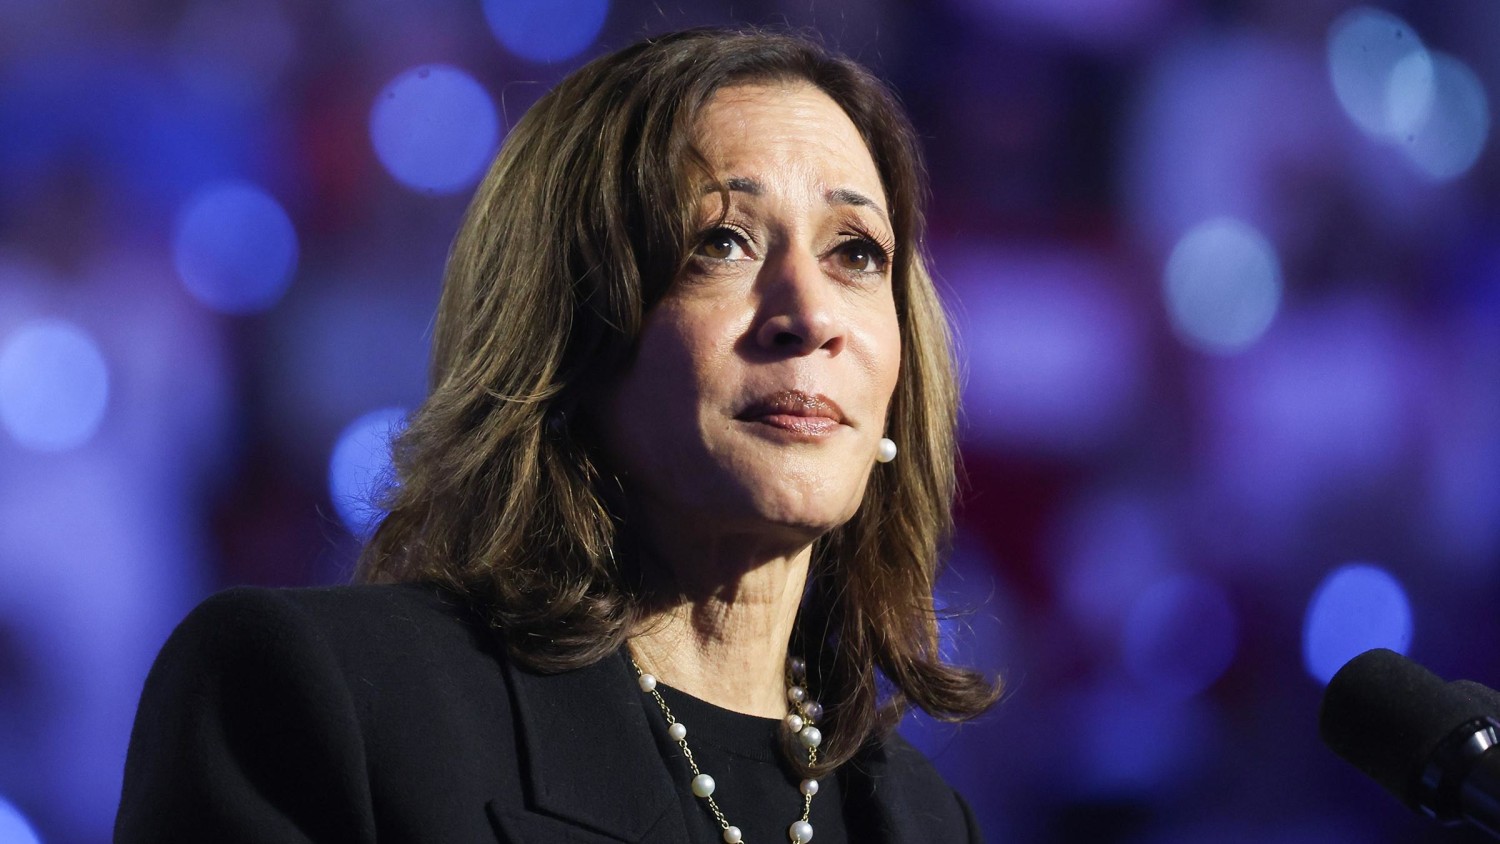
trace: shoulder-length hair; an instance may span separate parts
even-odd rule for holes
[[[357,580],[437,582],[465,596],[503,632],[510,658],[532,670],[551,672],[580,667],[616,653],[644,618],[645,600],[620,494],[582,409],[627,366],[643,320],[687,261],[697,198],[710,174],[693,143],[698,120],[718,89],[744,83],[808,83],[840,104],[862,135],[884,184],[897,242],[892,278],[902,342],[899,378],[886,430],[899,447],[900,460],[876,467],[855,516],[818,541],[795,639],[806,650],[825,713],[818,771],[832,769],[893,725],[909,702],[947,720],[971,717],[994,703],[999,689],[978,673],[943,663],[932,594],[938,563],[952,529],[957,395],[948,326],[922,256],[925,179],[912,127],[889,91],[865,69],[798,36],[741,30],[693,30],[650,39],[592,62],[553,88],[517,123],[472,200],[450,255],[433,337],[429,395],[394,444],[396,483],[385,504],[389,512],[362,553]],[[882,695],[879,674],[894,688]]]

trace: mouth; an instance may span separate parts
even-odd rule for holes
[[[811,394],[798,390],[786,390],[757,399],[736,416],[738,420],[767,426],[800,437],[818,437],[831,434],[847,422],[836,402],[820,394]]]

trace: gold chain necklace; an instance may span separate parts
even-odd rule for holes
[[[687,731],[686,725],[677,720],[657,688],[657,679],[654,675],[644,672],[631,655],[630,662],[636,672],[639,689],[653,697],[666,719],[669,737],[678,744],[692,772],[691,789],[694,795],[704,800],[721,828],[723,841],[727,844],[744,844],[742,831],[728,822],[712,795],[716,787],[714,779],[701,771],[686,741]],[[817,762],[817,749],[822,739],[821,732],[814,724],[822,717],[822,707],[808,695],[804,686],[806,670],[805,663],[801,659],[789,658],[787,662],[787,697],[791,710],[783,721],[784,726],[794,733],[808,752],[809,766]],[[803,797],[803,810],[800,818],[792,823],[786,831],[791,844],[805,844],[813,838],[813,828],[809,820],[811,802],[819,787],[817,779],[802,779],[799,789]]]

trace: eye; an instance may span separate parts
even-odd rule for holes
[[[716,261],[730,261],[743,260],[747,257],[744,248],[743,238],[739,233],[727,228],[721,227],[708,231],[701,239],[693,254]]]
[[[889,256],[883,248],[869,239],[857,238],[846,242],[837,248],[835,257],[840,267],[846,270],[863,273],[876,273],[884,271],[889,261]]]

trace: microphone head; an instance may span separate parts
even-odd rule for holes
[[[1340,669],[1328,683],[1320,708],[1320,735],[1327,746],[1383,786],[1411,808],[1432,810],[1421,784],[1424,770],[1441,744],[1463,726],[1473,724],[1488,716],[1500,718],[1500,694],[1479,684],[1466,681],[1448,683],[1416,663],[1388,649],[1374,649],[1357,656]]]

